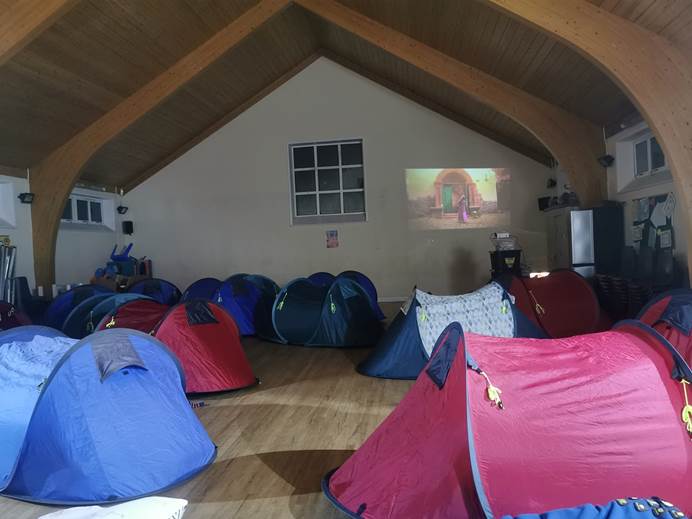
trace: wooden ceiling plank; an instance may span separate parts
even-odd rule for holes
[[[533,133],[554,155],[570,176],[570,182],[584,204],[598,203],[605,193],[605,173],[596,160],[604,150],[600,129],[588,122],[526,92],[470,66],[344,6],[332,0],[296,0],[297,4],[351,33],[451,85],[479,101],[508,116]]]
[[[64,204],[84,165],[95,152],[194,77],[280,12],[290,5],[290,0],[263,0],[253,7],[165,71],[72,138],[45,158],[32,173],[31,187],[36,196],[32,208],[35,269],[37,283],[44,286],[50,286],[55,278],[55,249],[59,220]]]
[[[486,4],[552,35],[580,52],[607,72],[628,94],[650,126],[664,150],[685,212],[688,240],[688,258],[692,258],[692,172],[689,168],[692,159],[692,62],[667,40],[636,24],[602,10],[589,3],[575,0],[481,0]],[[692,274],[692,260],[687,264]]]
[[[13,57],[77,3],[77,0],[26,0],[16,3],[0,17],[0,67]]]

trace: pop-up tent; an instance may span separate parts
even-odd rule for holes
[[[101,285],[94,284],[90,285],[80,285],[55,297],[44,314],[43,322],[46,326],[61,330],[65,321],[71,311],[82,302],[87,299],[96,294],[103,293],[108,293],[113,294],[113,291]]]
[[[679,417],[685,405],[683,377],[692,381],[692,371],[672,345],[654,330],[638,321],[629,321],[611,331],[556,340],[510,339],[463,334],[460,324],[454,322],[441,334],[429,363],[403,400],[356,452],[339,468],[326,476],[322,490],[347,516],[371,519],[409,517],[489,518],[541,512],[587,503],[603,503],[620,496],[660,495],[691,513],[690,470],[692,466],[692,437]]]
[[[637,319],[654,328],[672,343],[677,345],[678,349],[687,362],[692,365],[692,289],[677,289],[660,294],[653,298],[640,312]]]
[[[0,394],[13,396],[0,399],[0,493],[7,496],[40,503],[63,504],[113,503],[163,491],[192,477],[211,463],[215,455],[215,447],[192,410],[183,391],[184,379],[177,361],[165,346],[152,337],[132,330],[111,330],[93,334],[80,341],[65,338],[60,332],[30,327],[22,327],[0,334]]]
[[[14,306],[9,303],[0,300],[0,330],[8,330],[15,327],[30,324],[30,319],[22,313],[16,310]]]
[[[341,272],[337,277],[327,272],[317,272],[310,275],[307,279],[318,286],[325,287],[329,287],[338,277],[349,279],[354,281],[361,285],[361,286],[367,294],[371,305],[379,320],[383,320],[385,317],[379,305],[377,291],[373,282],[364,274],[360,272],[351,270]]]
[[[194,282],[185,290],[181,299],[182,302],[194,299],[204,299],[213,300],[215,294],[222,282],[216,278],[206,277],[198,280]]]
[[[276,334],[281,342],[298,345],[342,347],[375,345],[380,336],[382,329],[381,324],[370,303],[368,295],[358,283],[349,279],[339,277],[330,285],[325,287],[317,285],[305,278],[299,278],[287,284],[277,296],[273,309],[273,323]]]
[[[502,285],[515,299],[518,309],[525,315],[544,330],[549,337],[557,338],[608,330],[612,324],[602,312],[596,295],[590,284],[579,274],[571,270],[557,270],[544,277],[529,278],[506,275],[498,280]]]
[[[357,369],[362,374],[375,377],[401,379],[415,379],[428,361],[434,345],[441,332],[451,321],[458,321],[467,331],[483,335],[502,337],[523,337],[546,338],[544,333],[518,310],[507,293],[499,284],[493,282],[478,290],[467,294],[451,296],[437,296],[415,289],[409,299],[403,306],[371,354]]]
[[[187,381],[186,393],[202,393],[233,390],[247,387],[255,384],[256,380],[242,346],[237,327],[232,317],[219,306],[209,301],[198,299],[179,304],[172,308],[159,323],[154,331],[154,336],[169,347],[180,360]]]
[[[336,277],[332,274],[328,272],[320,271],[322,272],[317,272],[310,275],[306,278],[315,284],[321,286],[327,286],[331,285],[334,281]]]
[[[94,331],[94,327],[89,327],[87,323],[94,320],[89,319],[89,315],[96,306],[103,301],[112,297],[117,297],[118,295],[111,292],[106,293],[98,293],[86,299],[72,309],[66,318],[62,327],[62,331],[69,337],[77,339],[81,339]]]
[[[156,327],[164,316],[170,309],[170,307],[148,298],[142,298],[128,301],[122,304],[105,315],[97,325],[95,329],[100,330],[115,328],[127,328],[137,330],[144,333],[151,333]]]
[[[181,298],[181,291],[172,283],[163,279],[153,278],[143,279],[133,284],[128,288],[128,292],[132,293],[145,295],[161,303],[171,306],[177,304]]]
[[[97,302],[91,307],[84,307],[80,304],[77,308],[74,316],[68,317],[70,328],[63,327],[63,331],[74,338],[81,338],[85,337],[96,330],[99,323],[105,316],[127,302],[139,300],[152,300],[148,296],[134,293],[113,293]]]
[[[230,277],[223,282],[214,295],[213,300],[222,307],[233,317],[239,328],[241,335],[253,335],[259,332],[265,336],[271,328],[271,310],[279,288],[271,279],[255,274],[237,274]]]

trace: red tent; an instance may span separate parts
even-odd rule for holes
[[[464,335],[458,323],[452,323],[440,336],[428,365],[396,409],[344,464],[325,478],[322,490],[346,514],[366,519],[423,517],[475,519],[532,513],[611,500],[618,497],[658,495],[679,505],[684,512],[692,512],[690,477],[692,465],[692,436],[680,418],[684,404],[683,384],[671,375],[678,372],[692,381],[692,372],[668,341],[639,321],[627,321],[612,331],[557,340],[513,339]],[[499,387],[502,402],[492,403],[489,393]]]
[[[147,299],[138,299],[124,303],[102,319],[96,329],[101,330],[111,328],[128,328],[137,330],[146,333],[152,332],[163,317],[170,308],[168,305],[162,304],[156,301]]]
[[[256,380],[242,346],[237,325],[231,316],[219,306],[207,300],[196,299],[182,303],[170,309],[154,330],[154,336],[170,348],[180,361],[185,375],[187,393],[203,393],[239,389],[255,384]]]
[[[557,338],[608,330],[612,324],[606,315],[602,313],[596,294],[590,284],[579,274],[570,270],[557,270],[544,277],[529,278],[510,276],[501,280],[503,287],[515,297],[517,308],[539,326],[551,337]]]
[[[20,326],[31,324],[31,320],[22,313],[16,310],[14,306],[9,303],[0,300],[0,330],[6,330]]]

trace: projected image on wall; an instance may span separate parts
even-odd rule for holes
[[[494,228],[508,226],[510,222],[511,176],[509,170],[504,168],[466,168],[430,169],[406,169],[406,180],[410,225],[415,230],[443,229]]]

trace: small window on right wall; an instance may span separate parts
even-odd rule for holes
[[[655,136],[649,134],[644,138],[634,142],[634,155],[635,177],[639,177],[656,174],[666,168],[666,162],[664,154]]]

